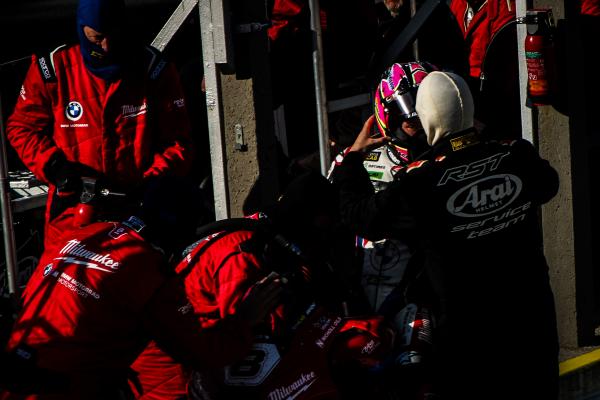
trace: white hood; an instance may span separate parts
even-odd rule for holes
[[[429,145],[433,145],[446,135],[473,127],[473,117],[474,111],[473,98],[466,82],[459,76],[453,73],[434,71],[424,78],[418,89],[416,101],[416,109],[426,134]]]

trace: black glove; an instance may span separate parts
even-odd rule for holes
[[[67,160],[63,153],[58,153],[46,166],[44,171],[50,183],[55,185],[59,196],[65,195],[66,196],[80,193],[82,189],[82,177],[92,177],[98,179],[100,178],[100,174],[92,168],[77,162],[72,162]]]
[[[54,219],[68,208],[73,207],[79,203],[83,186],[82,177],[93,177],[98,178],[100,174],[93,169],[80,163],[68,161],[63,153],[59,153],[49,161],[44,170],[49,182],[56,186],[56,190],[54,194],[50,208],[50,220]]]
[[[46,166],[44,171],[50,183],[55,185],[59,194],[74,192],[78,192],[81,188],[81,182],[78,165],[67,160],[65,156],[61,153],[54,157]]]

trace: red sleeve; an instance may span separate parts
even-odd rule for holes
[[[242,299],[246,296],[252,285],[267,275],[267,271],[264,270],[256,257],[251,253],[241,252],[239,253],[234,253],[225,260],[215,277],[218,290],[216,300],[218,304],[220,318],[224,318],[238,312],[238,307]],[[286,308],[281,303],[267,318],[268,323],[273,333],[277,333],[285,318]],[[203,326],[210,326],[216,321],[205,319],[202,322]]]
[[[288,31],[295,32],[298,28],[298,23],[296,20],[306,6],[305,1],[291,0],[275,0],[274,3],[272,13],[272,25],[268,30],[268,34],[271,40],[275,41],[281,36],[283,32]]]
[[[515,0],[504,0],[497,2],[488,2],[489,9],[488,14],[490,17],[490,30],[489,34],[491,39],[495,33],[496,33],[505,25],[516,18],[516,7]]]
[[[197,317],[186,298],[182,278],[178,276],[168,281],[158,292],[149,306],[145,321],[145,325],[160,347],[180,362],[187,363],[196,368],[219,367],[225,366],[242,357],[250,347],[252,339],[250,326],[238,316],[231,315],[217,321],[210,327],[201,327]]]
[[[47,178],[44,173],[44,168],[47,163],[56,153],[60,152],[53,139],[53,122],[52,101],[47,86],[53,83],[46,84],[43,79],[39,70],[37,58],[33,55],[31,64],[24,81],[13,113],[7,121],[7,136],[10,143],[26,166],[40,179],[47,182]]]
[[[457,22],[463,35],[465,34],[466,28],[464,23],[464,19],[467,3],[463,0],[452,0],[449,7]]]
[[[178,73],[174,65],[169,63],[165,68],[158,81],[157,91],[153,103],[158,109],[155,113],[157,120],[157,136],[155,153],[152,164],[144,173],[144,177],[159,176],[168,172],[180,176],[186,175],[191,167],[194,154],[190,133],[190,124]]]
[[[219,312],[221,318],[235,313],[240,302],[243,298],[250,287],[265,275],[261,271],[257,259],[253,254],[244,252],[234,253],[225,260],[217,272],[216,277],[218,288],[217,300],[219,307]]]
[[[600,16],[600,0],[581,0],[580,3],[581,9],[580,13],[583,15],[596,16]]]

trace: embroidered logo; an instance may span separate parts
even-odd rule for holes
[[[451,214],[462,217],[476,217],[488,215],[496,212],[510,205],[519,195],[522,189],[522,182],[520,178],[511,174],[501,174],[483,178],[459,189],[447,200],[447,209]]]
[[[132,105],[125,105],[121,106],[122,113],[122,117],[125,118],[130,118],[138,116],[146,113],[147,111],[147,103],[144,102],[143,104],[138,106]]]
[[[300,378],[293,382],[289,385],[277,387],[267,395],[268,400],[275,400],[294,399],[302,393],[307,391],[317,379],[317,376],[313,370],[308,373],[301,373]]]
[[[44,57],[40,57],[42,58],[39,58],[39,64],[40,66],[45,79],[49,79],[52,77],[52,73],[51,73],[49,68]]]
[[[113,272],[119,269],[120,263],[112,259],[110,254],[99,254],[86,249],[86,247],[79,241],[74,239],[67,242],[67,244],[61,249],[60,254],[64,254],[69,256],[55,258],[55,260],[62,260],[69,263],[83,265],[87,268],[94,269],[106,272]],[[85,259],[90,260],[95,262],[90,262],[81,260],[71,256],[76,256]],[[102,266],[106,267],[108,268],[103,268]]]
[[[43,275],[44,277],[51,273],[53,269],[53,263],[49,264],[44,268]]]
[[[72,101],[67,104],[65,111],[65,114],[68,119],[72,121],[77,121],[82,117],[83,113],[83,108],[81,104],[76,101]]]

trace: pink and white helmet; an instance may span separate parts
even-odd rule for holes
[[[387,136],[391,136],[400,126],[402,121],[411,118],[417,117],[417,113],[415,109],[416,95],[417,89],[421,82],[429,73],[438,69],[426,62],[409,62],[407,63],[395,63],[382,74],[381,80],[376,89],[374,97],[374,111],[377,128],[382,135]]]

